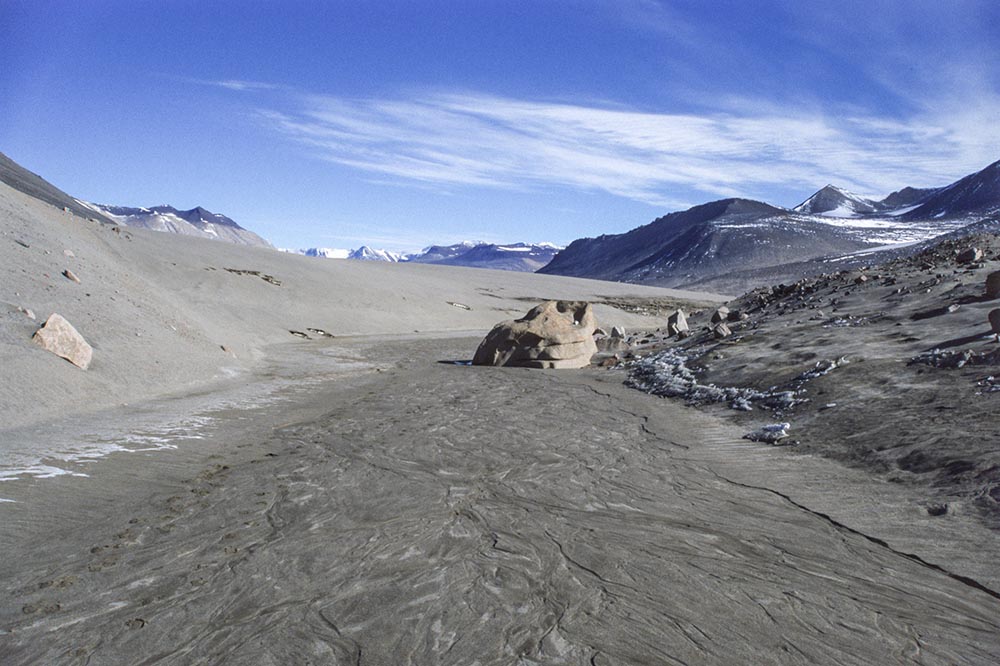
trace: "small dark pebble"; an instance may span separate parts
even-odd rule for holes
[[[941,516],[946,514],[948,510],[948,505],[940,503],[931,503],[926,506],[926,510],[929,515],[934,516]]]

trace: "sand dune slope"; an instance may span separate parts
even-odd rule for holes
[[[628,296],[665,302],[678,298],[714,299],[689,293],[585,280],[450,267],[319,260],[272,251],[88,222],[0,184],[0,396],[0,418],[8,428],[62,415],[188,390],[195,385],[251,371],[267,354],[268,346],[300,340],[289,332],[322,329],[336,336],[487,329],[498,321],[526,311],[539,298],[597,299]],[[65,316],[94,347],[94,361],[85,373],[30,343],[31,334],[52,311]],[[662,322],[598,304],[598,315],[604,325],[655,326]],[[67,269],[80,278],[79,284],[62,275]],[[38,318],[32,321],[17,308],[30,309]]]

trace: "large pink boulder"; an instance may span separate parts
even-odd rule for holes
[[[69,361],[82,369],[86,370],[91,362],[93,352],[91,347],[77,330],[64,318],[60,314],[53,313],[37,331],[32,338],[40,347]]]
[[[597,351],[597,346],[593,338],[596,324],[591,305],[585,302],[569,301],[548,301],[533,308],[521,319],[503,322],[495,326],[479,346],[473,360],[473,365],[512,366],[538,368],[580,368],[589,365],[591,358]]]

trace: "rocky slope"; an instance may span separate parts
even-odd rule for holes
[[[995,413],[1000,399],[1000,347],[987,315],[1000,307],[1000,274],[995,293],[986,291],[987,276],[1000,270],[1000,236],[990,234],[953,239],[930,245],[914,255],[753,290],[728,304],[730,311],[720,316],[728,331],[713,331],[712,309],[690,316],[691,334],[680,338],[661,332],[633,339],[634,359],[628,362],[635,387],[698,404],[717,404],[749,432],[764,424],[788,423],[787,436],[778,441],[806,453],[817,453],[867,469],[890,482],[917,488],[924,494],[923,510],[945,521],[950,514],[979,515],[989,526],[1000,529],[1000,454],[994,445],[1000,438],[1000,424],[984,415]]]
[[[101,213],[83,204],[39,176],[18,164],[4,154],[0,152],[0,182],[4,183],[13,189],[45,203],[84,219],[94,219],[102,222],[113,223],[110,219]]]

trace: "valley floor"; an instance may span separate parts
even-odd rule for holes
[[[827,460],[744,442],[733,427],[703,413],[623,387],[621,371],[594,370],[557,372],[466,367],[444,362],[471,357],[477,339],[415,337],[371,341],[340,339],[325,343],[368,365],[283,402],[243,411],[234,407],[211,438],[156,452],[117,454],[87,467],[88,476],[4,482],[1,512],[0,660],[5,664],[632,664],[641,663],[982,664],[1000,661],[1000,572],[992,561],[1000,536],[956,515],[945,522],[929,519],[905,489]]]

